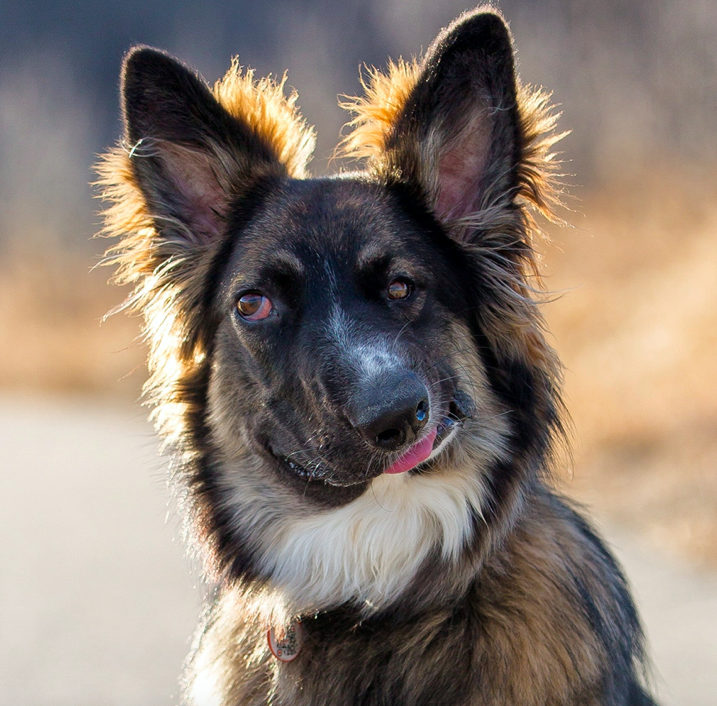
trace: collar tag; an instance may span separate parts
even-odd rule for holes
[[[282,635],[278,638],[273,626],[267,632],[267,637],[269,649],[274,657],[283,662],[291,662],[296,658],[301,649],[302,637],[300,624],[298,620],[293,620],[284,630]]]

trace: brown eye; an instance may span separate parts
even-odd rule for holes
[[[271,314],[273,307],[271,300],[267,297],[257,292],[250,292],[241,296],[237,302],[237,309],[241,317],[249,321],[257,321],[265,319]]]
[[[412,285],[401,279],[396,279],[389,284],[387,292],[389,300],[399,300],[408,298],[412,291]]]

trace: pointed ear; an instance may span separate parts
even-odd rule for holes
[[[374,72],[367,88],[367,97],[349,106],[359,114],[352,123],[357,129],[346,138],[347,152],[356,156],[370,156],[369,165],[387,178],[420,186],[439,220],[445,223],[458,221],[489,207],[508,204],[517,196],[520,164],[523,143],[512,44],[508,28],[500,16],[494,12],[478,10],[464,15],[439,35],[420,64],[399,63],[391,66],[387,76]]]
[[[257,110],[273,100],[278,105],[281,86],[272,85],[273,95],[262,95],[261,86],[255,86],[251,72],[241,77],[237,65],[213,94],[206,83],[180,62],[155,49],[140,47],[131,51],[125,59],[122,75],[122,96],[126,143],[135,180],[146,203],[146,209],[158,234],[172,234],[199,244],[210,242],[223,232],[224,220],[231,202],[262,177],[287,175],[291,168],[282,160],[281,145],[277,144],[276,128],[266,110]],[[265,124],[252,123],[258,112],[266,118]],[[226,98],[231,112],[215,95]],[[290,121],[293,116],[279,116]]]
[[[462,18],[437,38],[425,59],[422,74],[393,133],[395,149],[407,165],[415,162],[413,151],[418,147],[427,163],[422,171],[428,179],[435,210],[441,220],[451,220],[463,217],[499,200],[509,199],[516,185],[520,148],[519,117],[512,43],[507,27],[499,16],[492,13],[479,13]]]
[[[116,265],[114,282],[132,285],[133,291],[122,307],[144,311],[147,323],[146,332],[156,350],[170,346],[156,357],[157,362],[181,357],[194,361],[194,347],[206,318],[206,287],[213,274],[216,258],[226,241],[227,217],[235,202],[246,214],[252,208],[252,187],[283,176],[302,178],[314,144],[314,134],[295,109],[296,94],[284,95],[284,83],[267,78],[255,81],[252,70],[243,72],[236,61],[225,77],[210,90],[204,81],[178,61],[157,50],[139,46],[125,58],[122,76],[122,96],[125,133],[121,144],[101,157],[97,166],[99,195],[105,202],[103,235],[119,240],[107,250],[106,264]],[[170,350],[173,341],[182,341],[181,350]]]

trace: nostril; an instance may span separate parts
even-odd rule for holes
[[[404,435],[402,431],[396,428],[389,428],[376,435],[376,444],[383,447],[392,446],[397,446],[402,444]]]
[[[422,423],[426,420],[428,412],[428,404],[426,400],[422,400],[418,405],[416,409],[415,416],[418,422]]]
[[[419,432],[427,423],[430,417],[428,391],[418,376],[411,371],[401,370],[386,372],[360,387],[347,406],[348,418],[352,425],[369,444],[386,452],[393,452],[414,443]]]

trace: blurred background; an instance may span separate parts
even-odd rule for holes
[[[336,171],[342,164],[328,161],[347,116],[337,105],[338,95],[359,93],[359,65],[385,66],[386,57],[421,53],[441,28],[466,8],[465,0],[295,0],[252,2],[157,0],[0,2],[0,533],[0,700],[16,704],[140,704],[176,702],[176,678],[200,604],[200,587],[182,552],[154,438],[137,403],[145,374],[138,320],[121,315],[99,322],[124,294],[106,285],[110,272],[96,265],[108,243],[92,238],[100,224],[91,186],[95,157],[119,138],[118,72],[123,53],[135,43],[153,44],[177,55],[213,82],[224,74],[234,54],[259,74],[288,75],[304,115],[319,131],[313,174]],[[497,4],[512,25],[522,81],[547,87],[563,113],[560,126],[573,132],[560,143],[571,193],[566,214],[573,228],[550,228],[544,251],[545,284],[554,295],[545,310],[554,342],[566,366],[566,396],[575,424],[573,455],[559,475],[564,491],[589,506],[617,547],[638,590],[655,648],[656,681],[666,704],[717,704],[717,340],[717,3],[710,0],[504,0]]]

